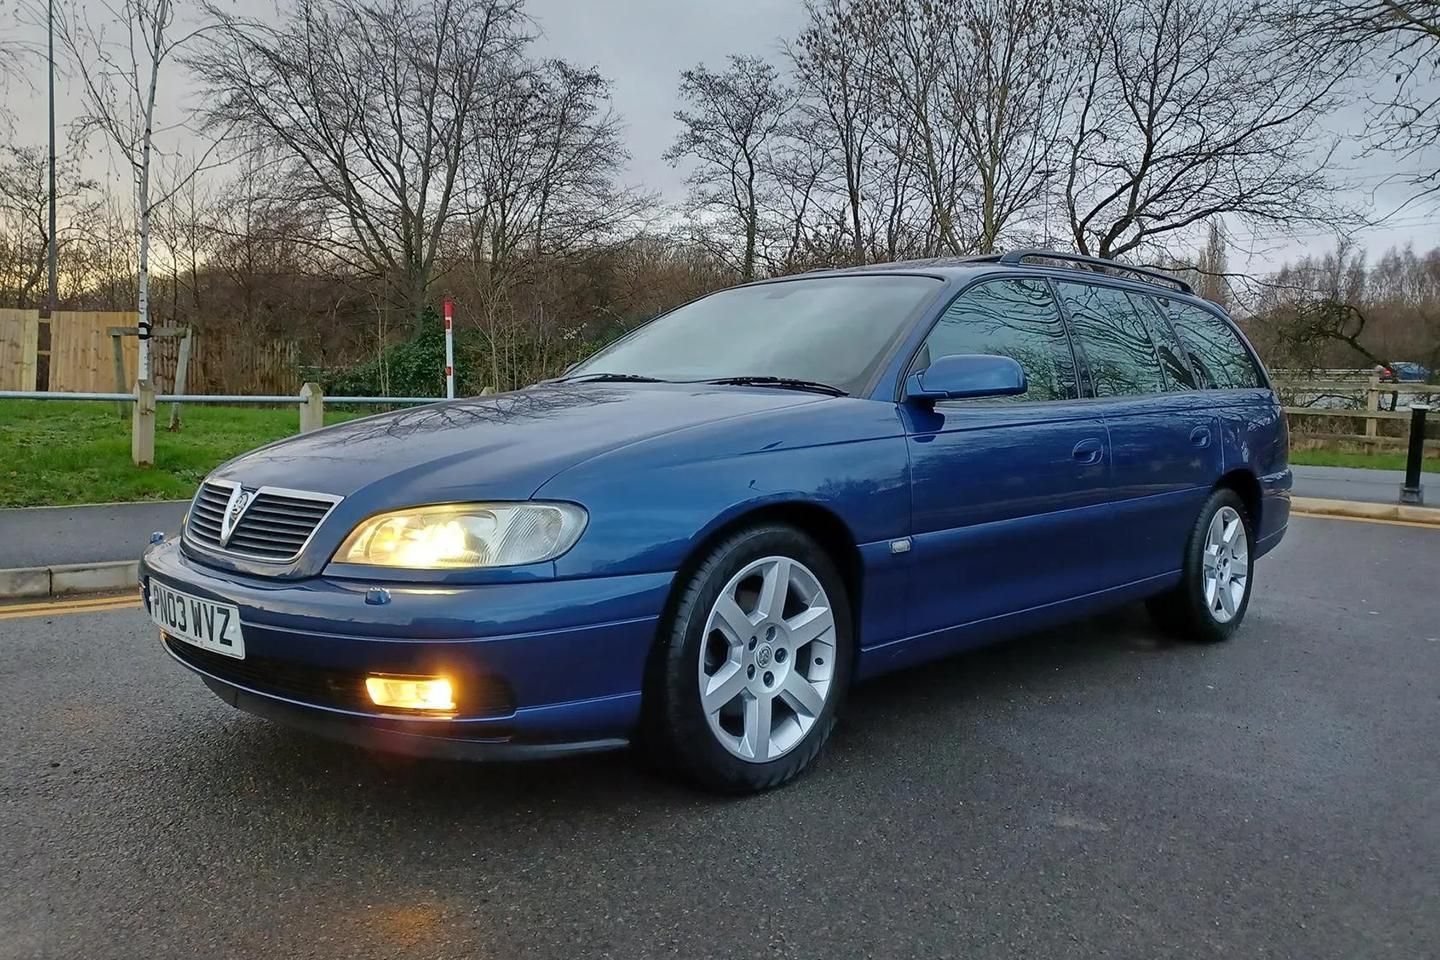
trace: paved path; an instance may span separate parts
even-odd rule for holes
[[[1295,482],[1294,494],[1300,496],[1384,503],[1399,503],[1399,491],[1404,479],[1404,472],[1374,469],[1310,466],[1294,466]],[[1422,481],[1430,494],[1429,503],[1440,502],[1440,477],[1433,473],[1422,474]]]
[[[136,559],[143,550],[152,531],[176,532],[189,501],[161,501],[76,507],[0,509],[0,569],[31,566]]]
[[[0,621],[0,877],[0,957],[45,960],[209,958],[643,958],[1196,957],[1404,960],[1440,956],[1440,914],[1435,901],[1440,828],[1434,805],[1440,776],[1440,631],[1429,599],[1440,576],[1440,530],[1299,517],[1281,549],[1261,563],[1248,620],[1234,640],[1214,647],[1177,644],[1157,634],[1139,608],[944,661],[857,688],[818,767],[787,788],[740,801],[708,797],[642,771],[624,753],[520,766],[472,765],[383,757],[312,738],[230,709],[163,653],[140,610]]]

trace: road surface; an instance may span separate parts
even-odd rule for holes
[[[0,620],[0,877],[0,958],[314,958],[865,957],[1177,957],[1414,958],[1440,955],[1440,748],[1440,620],[1433,594],[1440,579],[1440,529],[1299,518],[1282,548],[1262,563],[1247,624],[1231,643],[1205,648],[1166,641],[1136,608],[890,677],[858,689],[820,765],[788,788],[745,800],[717,799],[653,776],[622,754],[522,766],[472,765],[385,758],[308,737],[229,709],[163,654],[138,609]]]

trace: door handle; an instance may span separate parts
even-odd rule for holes
[[[1210,445],[1211,439],[1210,429],[1206,426],[1198,426],[1193,429],[1190,434],[1190,442],[1197,448],[1206,448]]]
[[[1099,438],[1088,438],[1077,443],[1073,449],[1072,454],[1075,460],[1082,464],[1089,465],[1099,463],[1103,456],[1103,444]]]

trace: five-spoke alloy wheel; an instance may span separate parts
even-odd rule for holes
[[[715,546],[687,581],[666,627],[646,692],[650,704],[648,742],[667,753],[667,759],[706,786],[734,793],[767,789],[791,779],[813,760],[828,736],[848,684],[853,650],[853,628],[845,585],[829,555],[810,536],[784,525],[762,525],[738,532]]]

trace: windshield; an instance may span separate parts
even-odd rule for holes
[[[942,287],[940,280],[921,276],[860,275],[802,279],[727,289],[681,307],[649,323],[573,368],[566,377],[619,374],[673,381],[700,381],[740,377],[768,377],[812,381],[853,393],[861,388],[914,311]]]

